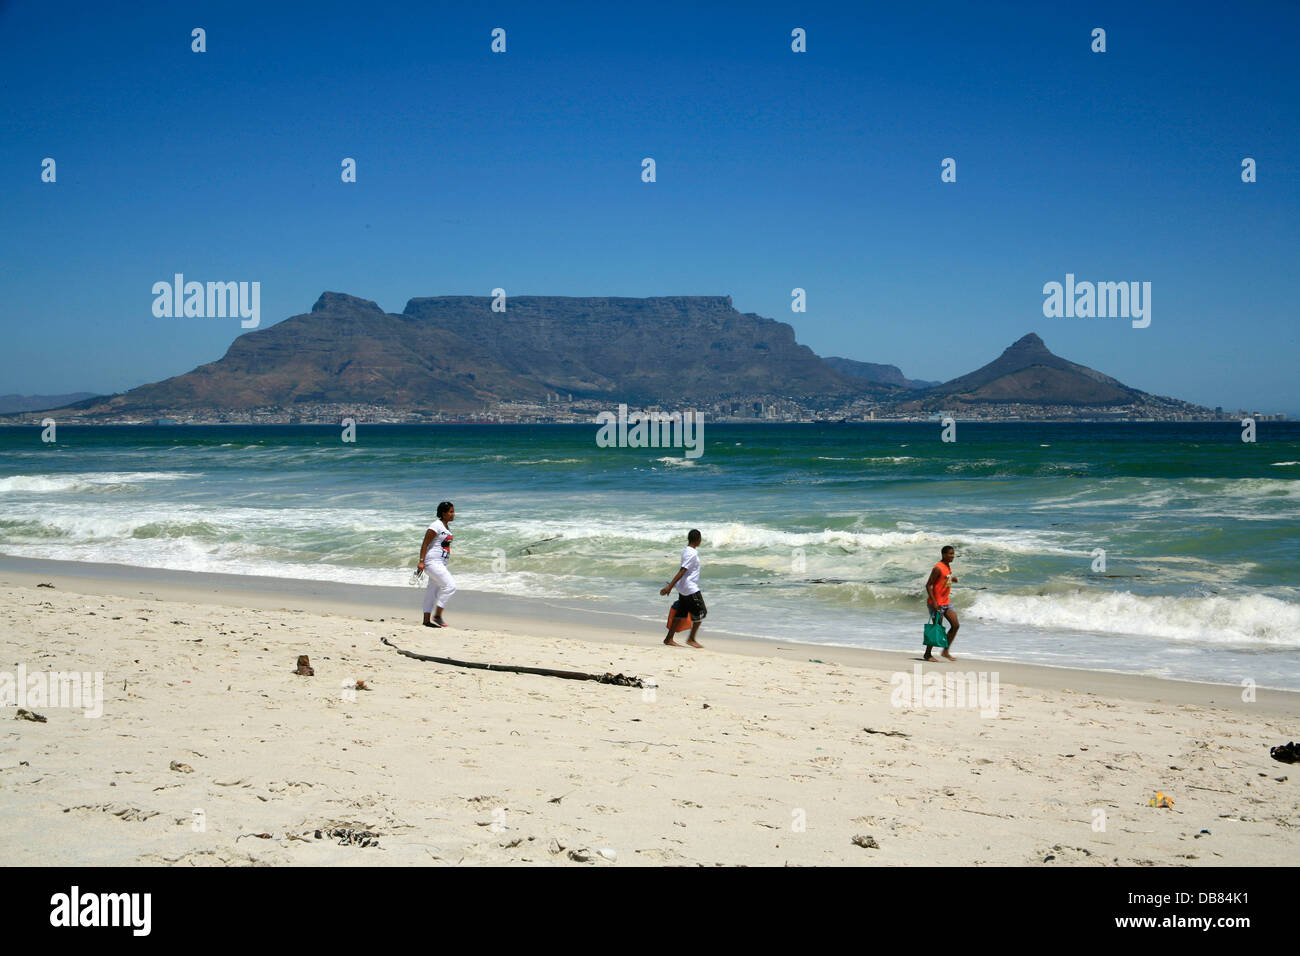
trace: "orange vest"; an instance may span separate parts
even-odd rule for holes
[[[950,603],[950,585],[947,579],[951,574],[951,568],[940,560],[935,566],[941,575],[934,585],[933,590],[935,606],[943,606]]]

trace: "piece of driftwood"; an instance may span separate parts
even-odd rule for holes
[[[393,648],[400,654],[418,660],[466,668],[555,677],[565,679],[591,681],[619,686],[641,688],[645,685],[639,677],[607,673],[602,675],[580,672],[521,666],[462,661],[453,659],[420,654],[402,649],[386,638],[381,637],[381,642]]]

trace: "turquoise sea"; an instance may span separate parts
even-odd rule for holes
[[[1260,422],[1256,443],[1243,443],[1238,423],[1208,424],[958,424],[956,443],[941,442],[939,424],[705,425],[703,456],[688,460],[679,449],[600,448],[591,426],[358,426],[354,444],[335,426],[60,426],[55,444],[42,443],[39,428],[0,428],[0,552],[21,556],[388,585],[405,584],[438,500],[457,504],[452,569],[464,589],[568,598],[661,621],[670,602],[656,592],[672,576],[688,528],[704,532],[702,585],[711,611],[703,631],[876,648],[918,648],[924,616],[923,583],[943,544],[957,547],[955,603],[964,624],[956,647],[970,658],[1005,659],[1300,689],[1300,424]]]

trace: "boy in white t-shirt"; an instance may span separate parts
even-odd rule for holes
[[[701,623],[708,612],[699,587],[700,562],[698,552],[702,539],[700,531],[693,529],[688,532],[688,545],[683,551],[678,572],[668,584],[659,593],[666,596],[675,586],[680,594],[674,605],[679,614],[690,613],[692,626],[686,645],[696,648],[703,646],[695,639]],[[673,631],[670,627],[663,643],[672,646],[680,646],[673,638]]]

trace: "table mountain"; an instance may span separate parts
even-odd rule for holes
[[[617,402],[679,404],[738,396],[775,393],[822,403],[863,393],[870,385],[842,375],[796,341],[791,325],[734,309],[730,297],[585,298],[550,296],[509,297],[505,312],[493,312],[489,297],[450,296],[412,299],[401,314],[384,313],[373,301],[326,291],[310,311],[236,338],[223,358],[170,379],[72,407],[84,415],[138,414],[217,408],[235,410],[309,403],[369,403],[463,414],[500,400],[539,400],[552,393]]]

